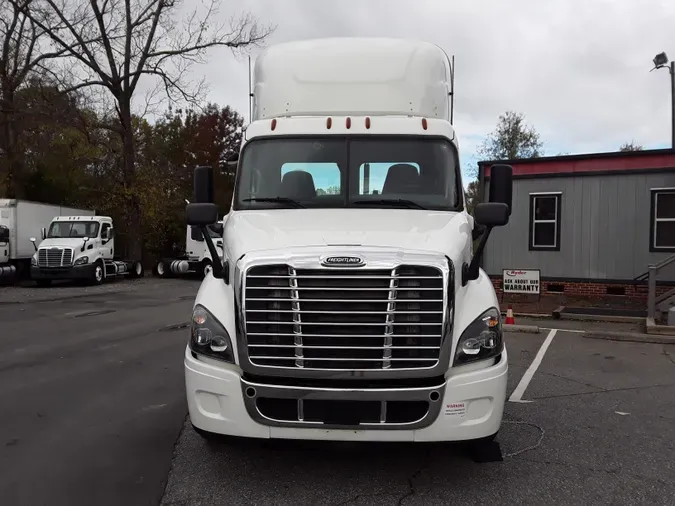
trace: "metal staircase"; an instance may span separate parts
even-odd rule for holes
[[[655,321],[661,318],[664,313],[667,313],[670,308],[675,306],[675,289],[672,289],[665,293],[657,297],[656,294],[656,282],[659,271],[671,263],[675,262],[675,254],[658,263],[650,265],[647,272],[648,286],[648,318]]]

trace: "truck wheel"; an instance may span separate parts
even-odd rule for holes
[[[159,260],[156,264],[154,270],[155,275],[161,278],[167,277],[167,275],[166,268],[167,270],[166,264],[164,260]]]
[[[202,262],[202,275],[203,279],[208,273],[212,271],[212,264],[210,260],[206,259],[205,258]]]
[[[51,286],[52,280],[48,279],[40,279],[36,280],[37,287],[47,287]]]
[[[105,270],[103,262],[101,260],[97,260],[94,265],[91,281],[91,283],[95,285],[99,285],[103,283],[105,279]]]
[[[141,278],[144,276],[144,272],[143,265],[142,263],[138,261],[134,261],[131,265],[130,272],[130,277],[134,278]]]

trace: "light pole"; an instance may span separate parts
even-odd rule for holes
[[[654,66],[652,70],[663,68],[667,68],[669,69],[671,84],[671,148],[675,150],[675,61],[669,61],[665,51],[656,55],[653,60]]]

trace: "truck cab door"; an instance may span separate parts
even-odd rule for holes
[[[0,225],[0,265],[5,264],[9,262],[10,249],[9,240],[9,228],[3,225]]]
[[[103,223],[101,231],[101,244],[100,248],[102,257],[105,259],[114,259],[114,230],[111,224],[107,223]]]

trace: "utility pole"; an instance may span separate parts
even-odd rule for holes
[[[675,61],[671,61],[669,69],[670,73],[671,85],[671,148],[675,150]]]
[[[656,55],[653,60],[654,66],[653,70],[664,68],[668,68],[670,76],[671,100],[671,149],[675,149],[675,61],[669,61],[665,51]]]

